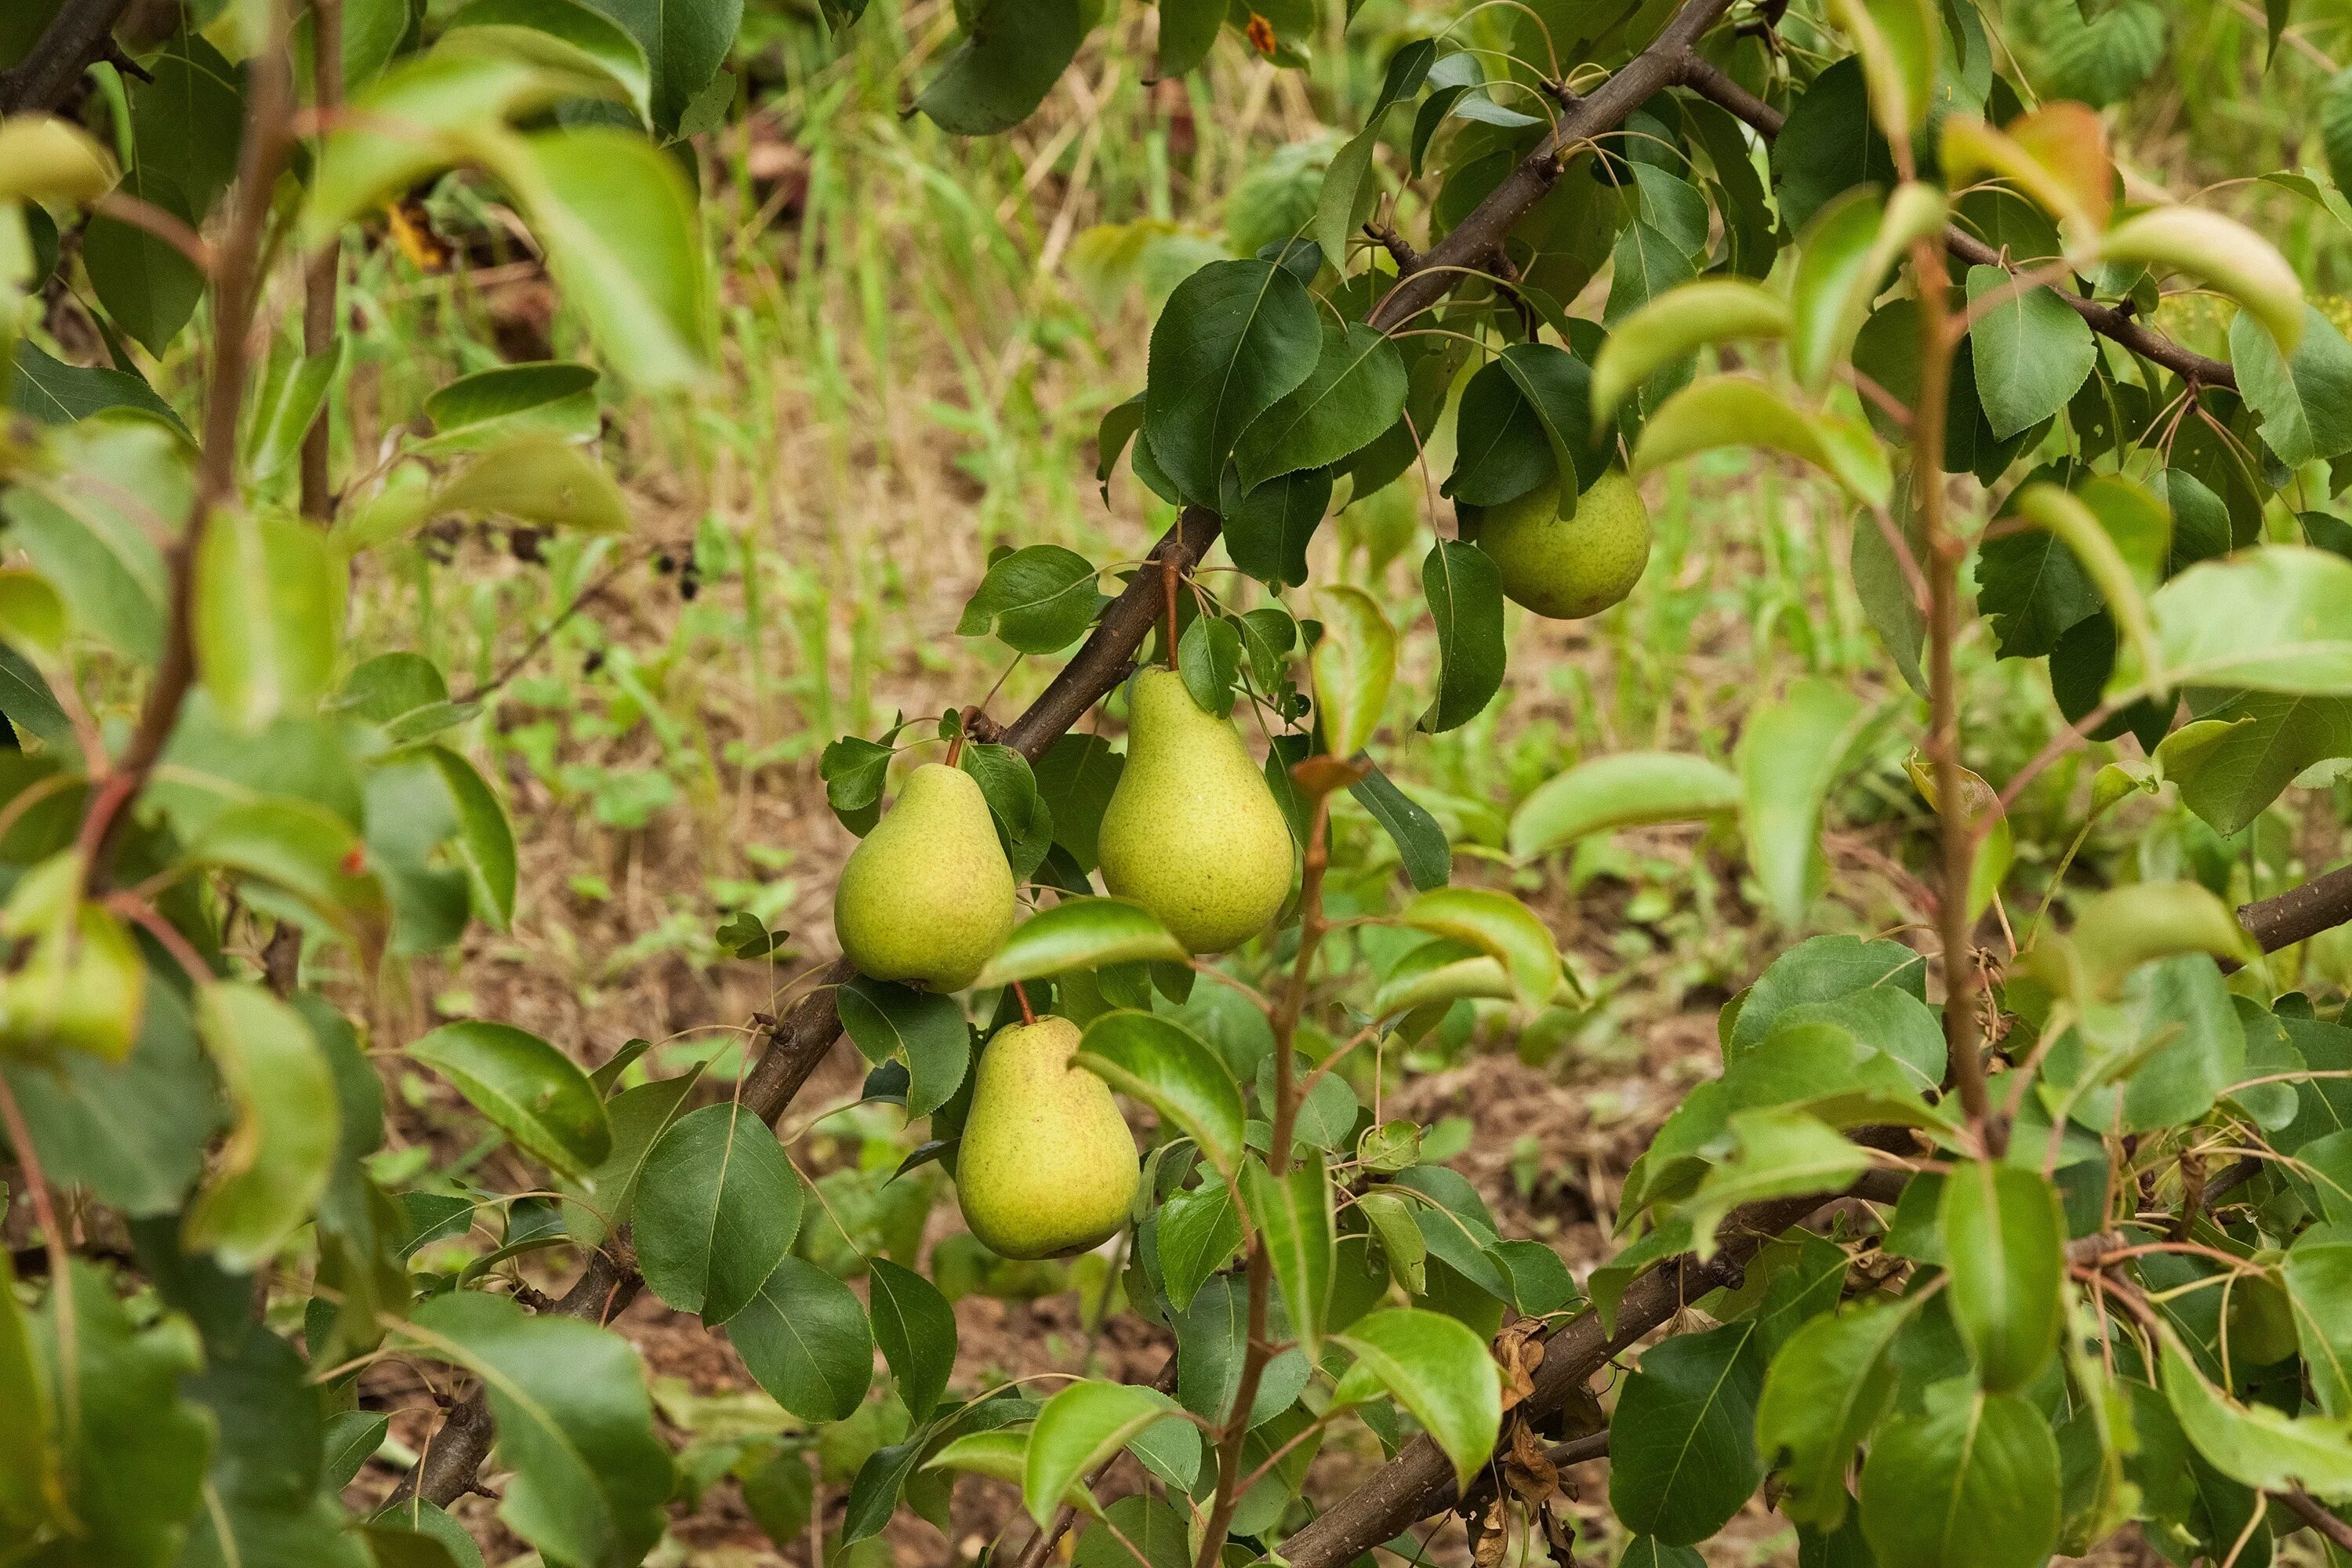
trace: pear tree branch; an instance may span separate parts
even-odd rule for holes
[[[9,114],[55,110],[67,100],[89,66],[109,55],[113,27],[129,7],[129,0],[66,0],[22,60],[0,73],[0,113]]]
[[[2092,328],[2138,356],[2168,370],[2194,386],[2218,386],[2236,390],[2236,376],[2231,364],[2198,353],[2145,325],[2120,309],[2082,297],[2062,288],[2052,290]],[[1685,52],[1678,82],[1735,114],[1768,140],[1780,134],[1787,117],[1696,54]],[[1976,236],[1955,225],[1945,229],[1944,245],[1951,255],[1970,266],[1998,266],[2014,271],[2002,255]]]

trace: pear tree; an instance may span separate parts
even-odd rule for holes
[[[2237,907],[2200,879],[2131,882],[2015,922],[2014,807],[2061,761],[2097,755],[2073,826],[2161,794],[2230,837],[2352,743],[2352,560],[2327,502],[2352,481],[2352,350],[2270,238],[2118,169],[2100,107],[2160,66],[2164,14],[2133,4],[2103,13],[2060,83],[2028,80],[1979,0],[1436,5],[1372,39],[1354,8],[1161,1],[1140,33],[1080,0],[976,0],[913,84],[912,110],[957,136],[1019,126],[1081,55],[1151,39],[1134,69],[1181,79],[1222,50],[1294,70],[1334,46],[1367,52],[1381,80],[1297,232],[1184,276],[1157,313],[1143,385],[1102,418],[1099,480],[1125,468],[1166,531],[1126,562],[1027,542],[993,560],[957,630],[1057,669],[1017,711],[989,699],[824,747],[822,787],[859,847],[839,889],[840,960],[802,976],[731,1081],[653,1075],[643,1046],[548,1040],[496,1016],[367,1038],[365,997],[399,966],[514,916],[515,836],[463,737],[499,695],[410,651],[349,657],[349,575],[450,517],[625,538],[631,509],[597,450],[599,397],[695,395],[720,354],[709,238],[685,146],[733,104],[727,0],[191,0],[146,37],[120,0],[35,0],[0,23],[0,708],[16,745],[0,755],[0,1169],[26,1244],[0,1268],[0,1561],[37,1564],[473,1563],[481,1548],[447,1510],[478,1489],[542,1562],[594,1568],[646,1561],[677,1503],[724,1471],[808,1523],[806,1449],[887,1406],[897,1421],[817,1530],[839,1553],[992,1487],[1018,1504],[990,1560],[1179,1563],[1341,1568],[1458,1527],[1478,1564],[1584,1554],[1567,1501],[1600,1458],[1620,1562],[1687,1564],[1744,1510],[1775,1510],[1805,1562],[2026,1568],[2132,1532],[2171,1561],[2259,1563],[2296,1531],[2352,1552],[2352,1153],[2342,1000],[2304,991],[2303,943],[2352,917],[2352,868]],[[1546,1244],[1503,1235],[1480,1194],[1384,1099],[1397,1059],[1473,1005],[1528,1019],[1582,983],[1509,877],[1624,826],[1714,824],[1783,948],[1722,1010],[1720,1071],[1680,1101],[1625,1177],[1611,1258],[1578,1281]],[[1850,587],[1906,686],[1886,704],[1819,678],[1763,695],[1729,757],[1637,750],[1589,757],[1531,792],[1479,856],[1406,787],[1416,746],[1511,700],[1504,608],[1584,616],[1645,592],[1644,480],[1721,450],[1811,473],[1851,525]],[[871,1063],[865,1095],[924,1125],[908,1190],[957,1196],[988,1267],[1097,1248],[1129,1311],[1173,1347],[1157,1382],[993,1383],[960,1353],[943,1264],[811,1245],[827,1214],[777,1131],[843,1036]],[[444,178],[500,194],[586,330],[587,359],[498,367],[441,387],[382,454],[350,460],[341,287],[364,228]],[[1934,931],[1909,941],[1819,933],[1823,803],[1869,725],[1906,728],[1934,842]],[[793,1422],[719,1457],[674,1452],[618,1313],[644,1291],[703,1322]],[[528,1187],[403,1186],[382,1160],[385,1090],[370,1053],[444,1081],[537,1176]],[[1409,610],[1310,567],[1310,544],[1339,502],[1422,486],[1435,529]],[[1970,772],[1958,647],[2044,665],[2054,738],[2006,778]],[[391,1497],[362,1512],[342,1500],[387,1431],[358,1380],[389,1361],[420,1368],[439,1408]],[[2325,95],[2313,164],[2267,177],[2333,220],[2352,174],[2352,78]],[[48,290],[85,295],[111,363],[72,364],[41,324]],[[196,346],[202,401],[184,415],[121,344]],[[1439,660],[1412,713],[1400,639],[1426,616]],[[2228,324],[2192,347],[2168,302],[2213,297]],[[488,1245],[452,1273],[415,1260],[469,1231]],[[739,915],[719,940],[757,959],[777,936]],[[2273,50],[2303,7],[2271,0]]]

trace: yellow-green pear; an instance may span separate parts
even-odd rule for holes
[[[1104,1080],[1070,1061],[1082,1038],[1078,1026],[1065,1017],[1048,1016],[1000,1030],[982,1055],[956,1162],[956,1183],[961,1207],[970,1230],[993,1251],[1016,1260],[1070,1256],[1098,1246],[1126,1222],[1139,1181],[1139,1158],[1131,1134]]]
[[[1015,918],[1015,889],[984,797],[973,777],[953,766],[931,763],[909,774],[896,802],[852,854],[839,879],[835,906],[835,931],[843,952],[861,973],[874,979],[908,983],[945,993],[968,987],[1008,936]]]
[[[1264,931],[1280,910],[1292,886],[1293,842],[1281,809],[1231,722],[1202,710],[1173,669],[1150,668],[1139,675],[1131,690],[1129,736],[1126,764],[1103,816],[1098,839],[1098,860],[1109,892],[1141,902],[1192,953],[1222,953]]]
[[[1642,577],[1653,542],[1649,518],[1634,482],[1622,470],[1611,468],[1580,496],[1571,517],[1558,517],[1559,489],[1557,479],[1538,486],[1525,496],[1485,510],[1475,543],[1496,563],[1504,595],[1537,614],[1556,619],[1590,616],[1623,600]]]

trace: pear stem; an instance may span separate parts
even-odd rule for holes
[[[1179,589],[1182,574],[1182,558],[1181,547],[1169,549],[1161,557],[1160,568],[1165,606],[1164,654],[1167,668],[1174,671],[1178,667],[1178,620]]]
[[[1016,1000],[1024,1026],[1033,1026],[1036,1024],[1037,1018],[1023,986],[1018,980],[1011,982],[1011,988]]]
[[[966,738],[961,732],[950,738],[945,758],[945,764],[951,767],[959,766]]]

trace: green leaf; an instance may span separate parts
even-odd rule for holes
[[[1244,1281],[1230,1274],[1211,1276],[1174,1324],[1178,1344],[1178,1398],[1185,1408],[1218,1425],[1229,1418],[1237,1394],[1248,1330],[1248,1294]],[[1292,1406],[1310,1378],[1311,1368],[1295,1346],[1284,1349],[1266,1363],[1247,1424],[1259,1427]],[[1289,1337],[1278,1295],[1269,1300],[1268,1333],[1277,1342]]]
[[[2334,1500],[2352,1495],[2352,1422],[2336,1415],[2291,1415],[2269,1404],[2242,1405],[2206,1381],[2182,1347],[2178,1333],[2168,1326],[2162,1330],[2163,1394],[2190,1443],[2225,1476],[2271,1493],[2300,1489]]]
[[[2160,205],[2122,221],[2099,241],[2099,255],[2107,262],[2186,271],[2200,278],[2252,314],[2269,332],[2282,353],[2292,356],[2297,350],[2306,317],[2301,281],[2276,247],[2247,226],[2210,209],[2180,205]]]
[[[1409,379],[1402,355],[1388,335],[1358,322],[1343,327],[1327,322],[1322,325],[1319,353],[1309,375],[1243,430],[1233,452],[1241,487],[1247,492],[1277,475],[1333,465],[1371,442],[1395,423],[1404,407]],[[1407,47],[1431,47],[1426,41]]]
[[[577,1177],[602,1163],[611,1150],[611,1130],[603,1102],[583,1070],[545,1040],[512,1026],[483,1021],[461,1021],[440,1026],[409,1046],[408,1055],[446,1077],[475,1107],[529,1152],[562,1173]]]
[[[1181,76],[1197,68],[1208,55],[1229,12],[1223,0],[1160,0],[1159,6],[1159,75],[1171,78]]]
[[[1078,1541],[1070,1568],[1189,1568],[1192,1563],[1185,1524],[1174,1508],[1144,1495],[1118,1499],[1103,1510],[1103,1522],[1088,1528]],[[1163,62],[1167,38],[1163,25]]]
[[[2291,360],[2282,356],[2271,334],[2260,327],[2252,312],[2239,312],[2229,328],[2231,357],[2245,403],[2261,417],[2263,440],[2291,468],[2352,450],[2352,345],[2315,307],[2305,305],[2303,334]]]
[[[1245,1116],[1240,1091],[1223,1060],[1194,1034],[1171,1019],[1125,1009],[1107,1013],[1088,1025],[1073,1062],[1104,1078],[1110,1085],[1149,1103],[1165,1121],[1192,1138],[1210,1163],[1229,1177],[1237,1173],[1243,1152]]]
[[[709,79],[731,42],[740,10],[740,0],[668,6],[638,0],[604,0],[593,9],[574,0],[472,0],[446,22],[442,37],[457,39],[456,46],[507,53],[583,76],[603,76],[610,80],[614,96],[627,103],[641,121],[653,110],[654,77],[648,58],[660,58],[664,71],[659,86],[674,97],[682,84],[688,96]],[[661,103],[663,129],[674,129],[684,98]],[[703,34],[699,50],[691,37],[666,38],[662,23]],[[699,79],[681,83],[698,68]]]
[[[870,1259],[868,1277],[872,1330],[897,1382],[899,1398],[918,1423],[928,1419],[945,1388],[954,1362],[959,1339],[953,1312],[945,1297],[929,1280],[883,1258]]]
[[[1868,182],[1891,187],[1898,178],[1889,146],[1873,122],[1862,60],[1856,55],[1839,59],[1814,78],[1792,106],[1781,132],[1773,140],[1770,154],[1779,207],[1784,223],[1793,229],[1803,228],[1829,200],[1854,185]]]
[[[1418,94],[1437,55],[1435,39],[1409,40],[1389,58],[1381,87],[1365,118],[1364,127],[1335,153],[1324,176],[1310,232],[1331,268],[1345,271],[1348,246],[1370,211],[1373,197],[1372,162],[1380,132],[1391,109]],[[1166,25],[1166,7],[1162,5],[1163,29]]]
[[[484,1381],[496,1423],[500,1460],[514,1474],[504,1487],[499,1516],[517,1534],[552,1559],[587,1568],[629,1568],[659,1539],[673,1475],[670,1454],[655,1432],[643,1365],[625,1340],[582,1321],[553,1314],[532,1315],[509,1299],[464,1290],[439,1296],[419,1308],[411,1320],[415,1337],[431,1355],[460,1363]]]
[[[729,1321],[726,1332],[756,1382],[786,1410],[809,1421],[840,1421],[856,1413],[872,1380],[873,1340],[866,1314],[853,1293],[835,1277],[794,1256],[785,1255],[746,1307]]]
[[[1777,918],[1790,928],[1800,925],[1821,884],[1821,854],[1818,844],[1823,805],[1868,710],[1846,688],[1822,679],[1805,679],[1792,683],[1782,700],[1753,710],[1736,751],[1745,800],[1745,828],[1750,864]]]
[[[2063,410],[2086,379],[2097,356],[2096,342],[2087,323],[2048,286],[2031,289],[1987,308],[1971,327],[1972,362],[1979,400],[1997,437],[2012,436]],[[1994,290],[2010,290],[2016,279],[2005,267],[1971,266],[1967,276],[1967,292],[1972,309]]]
[[[1451,1462],[1459,1487],[1466,1496],[1473,1477],[1486,1465],[1495,1445],[1501,1416],[1501,1373],[1479,1336],[1461,1322],[1438,1313],[1412,1309],[1385,1309],[1364,1317],[1333,1339],[1358,1359],[1333,1394],[1335,1404],[1384,1388],[1412,1414]]]
[[[1265,583],[1297,585],[1307,579],[1306,551],[1329,507],[1335,477],[1329,468],[1299,470],[1276,478],[1244,494],[1230,468],[1222,491],[1225,543],[1236,567]]]
[[[1629,395],[1656,374],[1684,363],[1706,344],[1742,339],[1777,340],[1787,335],[1791,324],[1789,305],[1778,296],[1744,279],[1706,279],[1659,294],[1617,322],[1593,365],[1590,396],[1592,409],[1600,418],[1608,419]]]
[[[193,1521],[184,1563],[318,1564],[318,1568],[372,1568],[362,1542],[345,1532],[342,1510],[323,1493],[321,1471],[325,1435],[318,1393],[306,1385],[307,1366],[292,1346],[257,1321],[231,1322],[208,1333],[206,1366],[183,1384],[187,1393],[210,1410],[220,1434],[206,1479],[204,1505]]]
[[[982,0],[960,16],[966,22],[965,36],[915,100],[914,107],[952,135],[991,136],[1015,126],[1035,110],[1073,58],[1087,29],[1086,12],[1077,0]]]
[[[1956,1383],[1932,1391],[1927,1414],[1897,1417],[1882,1430],[1870,1450],[1861,1479],[1861,1523],[1878,1562],[1926,1568],[2037,1568],[2058,1541],[2060,1501],[2060,1450],[2042,1413],[2018,1394],[1985,1394]]]
[[[1766,1107],[1733,1112],[1727,1124],[1738,1146],[1730,1157],[1712,1166],[1685,1207],[1698,1256],[1704,1260],[1716,1251],[1716,1227],[1735,1208],[1748,1202],[1814,1193],[1832,1194],[1845,1188],[1872,1165],[1868,1154],[1817,1117],[1791,1109]]]
[[[956,631],[965,637],[993,635],[1018,652],[1044,655],[1061,651],[1082,637],[1108,599],[1096,585],[1096,568],[1083,556],[1058,545],[1033,545],[1012,552],[993,562],[965,607]]]
[[[549,361],[500,365],[457,378],[427,395],[423,407],[436,433],[414,448],[425,454],[472,451],[523,436],[545,436],[566,441],[588,440],[597,433],[599,416],[594,387],[601,377],[593,367],[571,362]]]
[[[1308,1151],[1279,1179],[1254,1157],[1244,1162],[1241,1184],[1244,1201],[1268,1255],[1297,1342],[1310,1362],[1320,1362],[1324,1322],[1329,1304],[1335,1246],[1331,1195],[1320,1151]]]
[[[1163,308],[1152,331],[1143,437],[1160,464],[1189,500],[1213,505],[1221,495],[1220,475],[1235,444],[1249,426],[1314,374],[1323,339],[1316,309],[1304,286],[1286,269],[1257,259],[1213,262],[1180,283]]]
[[[1221,719],[1230,717],[1234,700],[1234,686],[1239,677],[1242,651],[1240,630],[1232,621],[1208,615],[1195,616],[1179,637],[1178,669],[1191,697],[1201,709]]]
[[[1758,1443],[1766,1458],[1780,1470],[1784,1488],[1780,1508],[1791,1521],[1832,1531],[1845,1520],[1849,1500],[1845,1479],[1855,1450],[1890,1405],[1895,1387],[1887,1355],[1898,1331],[1911,1320],[1917,1298],[1901,1301],[1879,1301],[1810,1319],[1796,1330],[1771,1362],[1757,1407]]]
[[[55,1419],[46,1375],[38,1358],[24,1307],[19,1303],[17,1280],[9,1257],[0,1252],[0,1399],[17,1415],[0,1430],[0,1524],[16,1540],[30,1540],[68,1518],[61,1466],[50,1432]]]
[[[2339,191],[2352,190],[2352,67],[2347,67],[2331,79],[2318,105],[2317,126],[2319,138],[2333,181]]]
[[[1370,742],[1381,722],[1397,663],[1397,635],[1375,599],[1360,589],[1343,585],[1318,588],[1316,598],[1324,614],[1324,634],[1310,652],[1317,713],[1326,750],[1336,757],[1351,758]]]
[[[1701,819],[1736,811],[1744,800],[1740,779],[1717,764],[1694,755],[1633,751],[1584,760],[1538,786],[1512,814],[1508,835],[1510,853],[1524,860],[1571,845],[1588,836],[1630,826]]]
[[[1061,1389],[1040,1411],[1027,1441],[1022,1485],[1024,1506],[1038,1527],[1045,1529],[1068,1488],[1180,1407],[1173,1399],[1150,1387],[1084,1379]]]
[[[1763,382],[1744,374],[1719,374],[1704,379],[1678,392],[1647,418],[1630,468],[1635,478],[1696,453],[1727,446],[1755,446],[1780,451],[1818,467],[1865,504],[1884,505],[1892,494],[1892,479],[1885,451],[1867,426],[1833,412],[1809,410],[1791,404]]]
[[[259,730],[282,712],[308,712],[329,687],[342,628],[342,577],[320,530],[297,520],[226,511],[215,513],[204,530],[196,561],[193,632],[201,678],[222,714],[248,732]]]
[[[655,1144],[684,1111],[685,1103],[700,1077],[697,1072],[624,1089],[606,1103],[612,1135],[609,1155],[572,1188],[577,1201],[567,1203],[563,1210],[566,1233],[593,1243],[627,1219],[647,1157]]]
[[[1756,1412],[1764,1375],[1755,1323],[1742,1322],[1666,1340],[1643,1352],[1639,1368],[1623,1384],[1612,1421],[1610,1500],[1625,1527],[1673,1545],[1691,1545],[1712,1535],[1737,1512],[1763,1479],[1764,1464],[1756,1448]]]
[[[700,380],[712,356],[712,300],[698,207],[676,161],[639,135],[591,126],[499,140],[494,170],[521,199],[530,226],[543,244],[564,300],[581,310],[600,350],[622,374],[646,391],[681,387]]]
[[[1568,511],[1572,496],[1589,489],[1616,458],[1615,429],[1605,415],[1595,416],[1590,394],[1591,373],[1575,355],[1552,344],[1523,342],[1507,345],[1495,362],[1521,396],[1550,449],[1554,472],[1563,479],[1559,506]]]
[[[877,1063],[901,1054],[910,1071],[906,1110],[909,1117],[928,1116],[950,1100],[962,1083],[970,1063],[971,1036],[961,1008],[952,998],[859,975],[840,985],[835,994],[844,1028],[869,1060]]]
[[[982,990],[1076,969],[1095,969],[1128,962],[1185,962],[1190,956],[1150,912],[1131,900],[1110,898],[1067,898],[1019,924],[974,983]]]
[[[214,1071],[205,1061],[187,1005],[169,985],[146,986],[138,1037],[130,1055],[118,1064],[83,1051],[65,1052],[53,1064],[0,1058],[0,1071],[18,1102],[47,1174],[54,1184],[86,1188],[100,1201],[136,1217],[175,1212],[203,1168],[205,1149],[220,1118]]]
[[[1422,566],[1422,580],[1435,627],[1440,663],[1436,693],[1417,728],[1431,733],[1460,728],[1484,711],[1500,688],[1506,667],[1503,602],[1499,572],[1492,558],[1474,545],[1458,540],[1436,540]]]
[[[437,744],[419,748],[419,753],[433,765],[447,790],[458,826],[451,844],[466,870],[477,913],[500,931],[511,924],[517,888],[518,866],[513,833],[502,805],[472,764],[457,753]]]
[[[205,276],[186,255],[153,233],[117,217],[95,215],[83,231],[82,264],[99,301],[118,329],[160,356],[186,324],[205,293]],[[134,168],[124,176],[120,194],[138,199],[193,227],[198,215],[172,178],[157,170]]]
[[[167,178],[198,217],[208,214],[236,175],[245,118],[240,67],[230,63],[204,35],[182,26],[145,66],[152,79],[130,87],[131,131],[141,167]]]
[[[1415,895],[1397,916],[1401,923],[1466,944],[1503,962],[1518,999],[1531,1007],[1549,1004],[1560,987],[1560,959],[1549,927],[1513,895],[1488,889],[1445,887]]]
[[[2324,760],[2352,755],[2352,699],[2243,692],[2204,712],[2203,718],[2226,724],[2226,730],[2179,768],[2168,765],[2167,777],[2179,787],[2181,800],[2220,835],[2234,836],[2258,817],[2303,771]]]
[[[280,335],[273,343],[267,372],[257,390],[247,430],[246,460],[256,479],[266,479],[283,470],[326,405],[329,392],[342,370],[348,341],[339,333],[328,348],[306,356],[299,353],[292,339]]]
[[[750,1303],[783,1258],[799,1228],[803,1199],[799,1179],[771,1129],[736,1100],[696,1110],[672,1123],[651,1147],[637,1182],[633,1237],[646,1283],[672,1309],[700,1313],[707,1327],[725,1322]]]
[[[125,408],[151,415],[186,439],[187,432],[177,413],[140,375],[112,366],[83,367],[63,363],[29,341],[19,341],[14,352],[15,374],[8,379],[8,405],[31,418],[48,424],[68,424],[109,409]]]
[[[1947,1177],[1941,1196],[1940,1222],[1951,1284],[1949,1309],[1985,1388],[1999,1394],[2022,1388],[2041,1372],[2056,1345],[2063,1315],[2065,1225],[2055,1193],[2036,1171],[1981,1161],[1964,1165]]]
[[[138,1328],[96,1268],[76,1258],[70,1265],[70,1332],[61,1338],[55,1309],[29,1311],[26,1320],[44,1380],[52,1392],[52,1418],[75,1421],[70,1441],[62,1431],[48,1434],[63,1468],[67,1503],[79,1530],[64,1563],[98,1568],[172,1563],[176,1559],[189,1515],[202,1506],[200,1492],[215,1436],[208,1412],[180,1395],[182,1380],[197,1370],[195,1336],[170,1322]]]
[[[1058,738],[1034,767],[1037,792],[1051,811],[1055,844],[1067,850],[1081,870],[1090,872],[1098,865],[1098,837],[1101,819],[1124,767],[1125,758],[1102,736],[1072,732]]]
[[[2197,564],[2164,584],[2148,599],[2167,679],[2180,685],[2207,685],[2336,696],[2352,694],[2352,561],[2308,546],[2275,545]]]
[[[1464,386],[1456,416],[1456,458],[1440,493],[1460,503],[1480,506],[1499,505],[1526,494],[1558,474],[1558,460],[1542,417],[1500,358],[1477,370]]]
[[[1155,1230],[1158,1268],[1171,1304],[1179,1315],[1186,1312],[1202,1283],[1236,1256],[1243,1239],[1242,1224],[1229,1188],[1221,1181],[1207,1181],[1197,1188],[1173,1194],[1159,1209]]]
[[[1883,204],[1874,190],[1856,189],[1829,203],[1811,219],[1791,281],[1790,367],[1807,391],[1818,396],[1829,387],[1836,366],[1849,356],[1891,269],[1913,241],[1937,234],[1944,226],[1948,208],[1943,195],[1932,187],[1911,181]]]
[[[415,521],[445,513],[496,513],[533,524],[598,533],[625,533],[631,524],[627,502],[610,475],[582,449],[551,435],[520,435],[485,450],[457,477],[436,489]]]
[[[11,542],[64,597],[75,626],[122,654],[151,667],[161,658],[168,574],[147,520],[186,517],[194,493],[187,452],[180,436],[151,418],[118,413],[99,415],[52,437],[45,445],[57,470],[50,475],[21,475],[0,498]]]
[[[189,1248],[213,1252],[230,1268],[247,1272],[268,1259],[307,1218],[331,1176],[340,1132],[332,1074],[312,1032],[297,1013],[257,985],[219,982],[201,988],[196,1005],[196,1026],[226,1087],[236,1119],[222,1159],[187,1214],[184,1233]]]
[[[1349,795],[1379,824],[1395,846],[1412,886],[1423,890],[1445,885],[1450,879],[1452,854],[1446,833],[1432,814],[1403,793],[1376,764],[1370,764],[1366,774],[1349,786]],[[1369,759],[1359,758],[1360,764],[1369,763]]]

